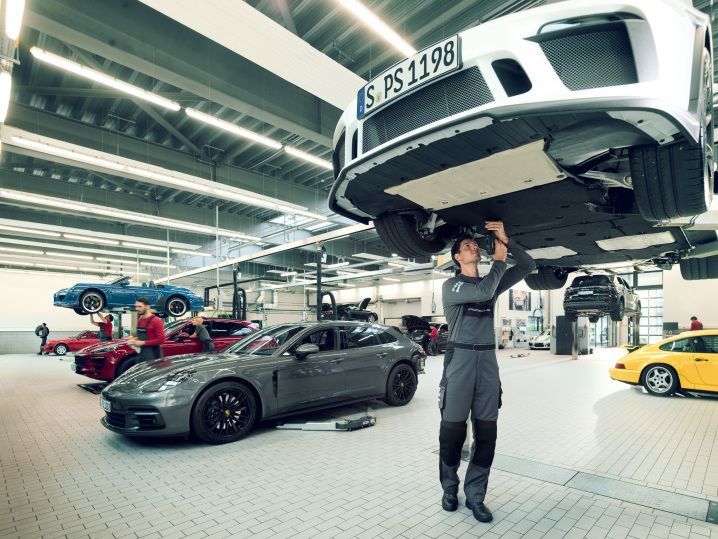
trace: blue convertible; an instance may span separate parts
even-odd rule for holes
[[[121,311],[133,309],[136,298],[145,297],[150,300],[155,311],[160,315],[179,317],[190,311],[198,311],[203,309],[203,299],[187,289],[168,285],[146,286],[130,286],[130,277],[120,277],[108,283],[100,284],[91,284],[79,283],[68,289],[62,289],[54,294],[54,305],[73,309],[78,314],[83,315],[100,312],[104,310]]]

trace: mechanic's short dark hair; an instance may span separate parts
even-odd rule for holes
[[[135,301],[143,304],[149,306],[151,305],[151,301],[148,298],[144,297],[137,297]]]
[[[691,316],[690,320],[697,320],[697,317],[695,316]]]
[[[451,257],[453,261],[457,268],[460,268],[460,264],[456,261],[455,256],[460,250],[461,242],[468,239],[473,241],[474,237],[468,234],[462,234],[456,239],[452,246],[451,251]]]
[[[115,321],[114,320],[113,314],[112,316],[111,314],[107,316],[106,319],[107,319],[111,321]]]

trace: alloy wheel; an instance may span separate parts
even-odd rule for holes
[[[408,367],[397,370],[395,374],[392,383],[392,393],[396,400],[402,403],[407,402],[411,399],[416,389],[415,377]]]
[[[242,388],[230,388],[219,391],[207,402],[202,415],[204,427],[215,436],[219,438],[230,438],[250,427],[252,420],[252,412],[248,395]]]
[[[92,313],[98,312],[102,307],[104,302],[102,297],[98,293],[94,292],[88,292],[83,295],[82,302],[82,308],[86,311]]]
[[[185,313],[187,309],[184,301],[178,298],[174,298],[167,304],[167,309],[171,315],[176,317],[181,316]]]
[[[59,344],[55,349],[55,353],[58,355],[65,355],[67,352],[67,348],[65,345]]]
[[[670,391],[673,386],[674,381],[673,374],[667,369],[661,366],[657,366],[652,368],[646,373],[645,380],[649,389],[655,393],[660,394],[664,394]]]

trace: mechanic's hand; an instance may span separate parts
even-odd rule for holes
[[[502,221],[486,221],[485,226],[486,230],[493,232],[496,238],[497,239],[505,244],[508,244],[509,239],[504,230],[504,225]]]
[[[508,250],[506,244],[500,240],[496,239],[494,242],[494,246],[493,261],[500,261],[505,262],[507,258]]]

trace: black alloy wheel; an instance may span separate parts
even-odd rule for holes
[[[387,386],[386,403],[392,406],[403,406],[407,404],[412,400],[417,388],[418,382],[417,376],[413,369],[407,364],[399,364],[392,369],[388,377]]]
[[[626,312],[625,307],[625,303],[622,297],[619,302],[618,306],[615,310],[611,312],[610,316],[612,321],[618,322],[622,321],[625,316]]]
[[[235,382],[224,382],[211,387],[202,394],[197,401],[192,413],[192,425],[194,434],[202,441],[212,444],[221,444],[236,441],[250,432],[257,418],[258,413],[256,398],[250,389],[245,385]]]
[[[368,315],[367,320],[368,322],[373,323],[377,322],[378,318],[377,315],[373,314],[369,314],[371,315]]]
[[[176,296],[169,299],[167,303],[166,309],[168,314],[174,317],[181,317],[187,312],[189,308],[186,301],[182,298]]]
[[[93,314],[99,313],[105,306],[105,301],[104,296],[99,292],[94,290],[90,290],[84,292],[80,297],[80,308],[86,312],[86,313]]]

